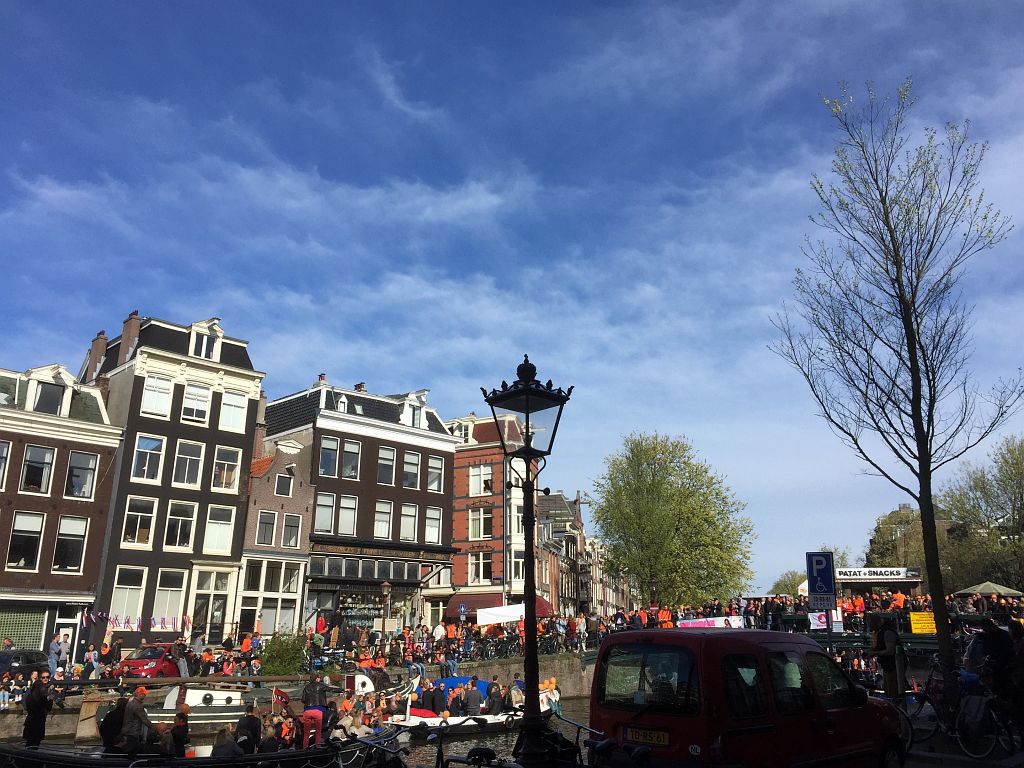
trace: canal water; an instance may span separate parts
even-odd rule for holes
[[[516,730],[446,738],[444,744],[445,755],[465,755],[470,748],[477,745],[490,746],[501,760],[511,760],[513,748],[518,734]],[[406,765],[431,767],[435,764],[436,750],[435,745],[428,745],[422,742],[413,742],[409,747],[411,754],[406,759]],[[589,722],[589,698],[562,699],[563,717],[585,724]],[[575,739],[576,729],[552,718],[549,722],[571,739]],[[588,737],[585,732],[582,738]]]

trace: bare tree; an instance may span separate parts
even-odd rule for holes
[[[884,477],[915,500],[919,506],[928,583],[933,599],[940,655],[947,670],[952,667],[953,653],[937,545],[932,484],[935,470],[957,459],[1003,424],[1022,401],[1024,378],[1000,382],[982,397],[967,368],[971,354],[970,307],[964,304],[960,283],[969,258],[998,244],[1012,228],[1008,220],[986,203],[977,183],[986,146],[968,143],[969,123],[947,125],[943,131],[925,130],[925,144],[908,149],[908,113],[913,105],[908,78],[892,98],[879,99],[869,85],[866,104],[858,106],[844,85],[839,98],[825,100],[840,132],[832,165],[834,180],[829,183],[814,175],[812,183],[822,208],[811,220],[828,233],[828,241],[808,242],[803,251],[812,264],[809,270],[796,270],[794,303],[773,320],[781,335],[772,348],[801,373],[831,430],[871,468],[867,472]]]

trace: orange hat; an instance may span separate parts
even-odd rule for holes
[[[137,696],[141,695],[142,696],[146,696],[148,693],[148,689],[143,686],[138,686],[133,693]]]

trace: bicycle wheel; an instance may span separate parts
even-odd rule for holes
[[[972,713],[963,707],[958,714],[955,723],[957,740],[963,752],[970,757],[977,759],[988,757],[994,750],[998,742],[998,738],[1002,728],[991,710],[986,706],[980,710],[980,714]]]
[[[898,714],[900,725],[900,739],[903,745],[905,755],[910,752],[915,740],[915,733],[912,721],[908,713],[898,706],[895,708]]]
[[[1009,755],[1013,755],[1024,747],[1024,738],[1019,727],[1010,719],[1004,716],[996,715],[1000,728],[998,736],[998,741],[1001,748]]]
[[[930,697],[925,694],[918,694],[918,698],[907,714],[911,724],[913,735],[913,743],[921,743],[929,739],[939,731],[939,719]]]

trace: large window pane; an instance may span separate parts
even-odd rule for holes
[[[162,437],[139,435],[137,439],[132,476],[136,480],[159,481],[164,442]]]
[[[441,540],[441,508],[435,507],[426,507],[426,520],[425,543],[440,544]]]
[[[249,591],[261,591],[262,571],[262,561],[256,560],[247,561],[245,572],[244,581],[244,590]]]
[[[152,499],[129,497],[127,504],[122,540],[123,544],[143,546],[149,546],[151,542],[151,533],[155,515],[156,501]]]
[[[347,496],[341,496],[339,502],[339,524],[338,533],[342,535],[355,535],[356,530],[357,508],[357,497]]]
[[[178,441],[174,469],[173,482],[177,484],[196,486],[200,484],[202,457],[204,448],[203,444],[184,441]]]
[[[226,554],[230,553],[231,547],[234,509],[227,507],[222,507],[211,505],[208,511],[208,520],[203,548],[204,552]]]
[[[285,564],[284,568],[282,585],[281,590],[284,593],[297,593],[299,590],[299,581],[300,567],[296,564]]]
[[[420,454],[406,452],[404,456],[403,471],[403,487],[415,489],[419,487],[419,478]]]
[[[282,571],[283,567],[282,563],[274,561],[267,561],[265,567],[264,591],[273,593],[280,592]]]
[[[721,664],[722,670],[722,683],[728,708],[733,717],[738,718],[755,717],[767,714],[768,710],[767,696],[763,677],[760,673],[756,656],[749,654],[732,654],[724,657]]]
[[[395,457],[396,449],[382,445],[379,449],[378,460],[378,474],[377,481],[379,484],[394,485]]]
[[[219,424],[220,429],[237,432],[245,432],[248,398],[244,395],[231,392],[224,392],[222,396]]]
[[[44,515],[24,512],[15,512],[7,559],[7,568],[14,569],[36,570],[38,563],[38,558],[44,519]]]
[[[171,407],[172,384],[170,379],[164,377],[151,375],[146,378],[140,411],[145,414],[164,416],[169,416]]]
[[[65,391],[63,386],[47,382],[37,382],[36,399],[33,410],[39,413],[43,413],[55,415],[60,415],[62,403]]]
[[[214,465],[213,488],[233,491],[237,490],[239,478],[239,468],[241,453],[241,449],[217,446]]]
[[[62,516],[59,523],[52,570],[59,572],[79,573],[82,569],[88,523],[86,518]]]
[[[603,706],[633,710],[640,706],[649,711],[679,715],[696,714],[699,708],[699,683],[697,666],[692,653],[687,648],[637,643],[613,646],[602,658],[596,673],[597,699]]]
[[[276,523],[276,513],[269,511],[260,511],[258,517],[258,522],[255,542],[257,545],[270,546],[274,545],[274,538]]]
[[[443,457],[434,456],[430,456],[428,460],[427,481],[427,491],[441,492],[443,487],[443,478],[444,462]]]
[[[385,501],[377,501],[375,510],[374,533],[374,538],[391,538],[391,516],[392,506],[391,502]]]
[[[284,518],[282,534],[282,546],[289,548],[298,548],[300,535],[301,519],[298,515],[290,515],[286,514]]]
[[[338,438],[325,436],[321,438],[319,469],[319,475],[324,476],[333,477],[337,476],[338,456],[338,452],[339,442]]]
[[[141,615],[142,598],[146,569],[124,566],[118,566],[111,600],[110,615],[135,618]]]
[[[54,456],[54,449],[42,446],[28,445],[25,449],[21,486],[21,490],[27,492],[49,494],[50,486]]]
[[[180,616],[183,611],[185,575],[185,571],[173,570],[159,570],[153,615],[157,617],[167,617]]]
[[[98,460],[98,456],[95,454],[72,451],[70,455],[68,473],[65,491],[65,495],[81,499],[91,499],[94,493],[95,477]]]
[[[187,384],[184,393],[182,413],[182,420],[185,421],[206,423],[208,417],[210,404],[211,392],[209,388],[198,384]]]
[[[795,714],[813,709],[813,699],[809,685],[805,678],[804,670],[799,655],[794,652],[777,652],[768,654],[768,663],[773,695],[775,699],[776,709],[782,714]]]
[[[314,522],[314,532],[319,533],[333,533],[333,523],[335,498],[334,494],[326,493],[318,493],[317,495]]]
[[[344,450],[342,472],[342,477],[346,479],[358,480],[359,476],[359,465],[361,444],[347,439],[344,443]]]
[[[196,512],[198,505],[194,503],[180,502],[169,502],[168,517],[164,545],[169,548],[176,549],[191,549],[193,526]]]
[[[416,505],[410,504],[403,504],[401,512],[400,531],[400,539],[407,541],[416,541],[418,509]]]

